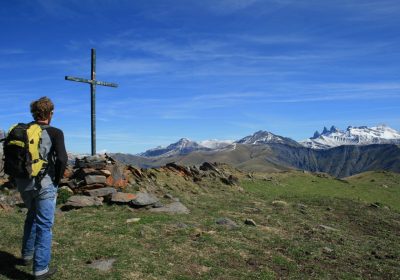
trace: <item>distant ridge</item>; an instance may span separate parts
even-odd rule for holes
[[[176,142],[164,147],[160,146],[146,151],[137,155],[139,156],[152,158],[157,157],[168,157],[180,155],[186,155],[196,151],[212,151],[228,149],[235,149],[236,144],[254,145],[275,144],[283,144],[298,147],[302,146],[314,149],[327,149],[344,145],[359,145],[382,144],[400,144],[400,132],[397,131],[385,125],[381,125],[374,127],[369,127],[365,126],[355,127],[349,126],[344,132],[333,125],[330,129],[324,127],[322,132],[316,131],[313,136],[303,141],[298,142],[288,137],[280,136],[268,131],[261,130],[236,141],[230,140],[207,140],[199,142],[193,141],[186,138],[182,138]]]
[[[215,151],[227,149],[235,149],[236,144],[259,145],[277,143],[290,145],[297,146],[302,146],[297,142],[289,138],[276,135],[270,132],[260,130],[251,135],[245,137],[241,139],[236,141],[230,140],[205,140],[200,142],[192,141],[186,138],[182,138],[176,142],[171,144],[166,147],[160,146],[146,151],[142,153],[138,154],[138,156],[151,158],[158,157],[169,157],[173,156],[186,155],[196,151]]]
[[[270,132],[261,130],[256,132],[253,135],[247,136],[235,142],[235,143],[252,145],[265,144],[286,144],[288,145],[299,146],[299,143],[289,138],[276,135]]]
[[[209,151],[222,149],[232,144],[233,141],[227,140],[220,141],[216,140],[209,140],[203,141],[199,143],[190,140],[186,138],[181,138],[180,140],[165,147],[160,146],[146,151],[143,153],[138,154],[139,156],[152,158],[153,157],[168,157],[180,155],[186,155],[192,152],[197,151]]]
[[[396,144],[400,142],[400,133],[384,125],[369,128],[365,126],[359,127],[348,127],[346,131],[342,131],[333,126],[329,129],[325,127],[321,133],[316,131],[312,137],[300,143],[292,139],[261,130],[236,141],[223,141],[213,140],[212,145],[207,146],[184,138],[166,147],[158,147],[138,155],[116,154],[116,157],[125,162],[142,167],[155,167],[164,165],[169,162],[174,162],[186,165],[198,165],[206,161],[211,162],[223,162],[247,171],[271,172],[284,170],[297,169],[315,172],[325,172],[337,177],[344,177],[367,171],[378,170],[385,170],[400,172],[400,147]]]
[[[325,126],[321,134],[317,130],[312,137],[300,142],[303,146],[315,149],[327,149],[343,145],[359,145],[382,144],[400,144],[400,132],[397,131],[385,125],[380,125],[375,127],[369,127],[365,126],[355,127],[349,126],[346,131],[342,131],[333,126],[328,130]]]

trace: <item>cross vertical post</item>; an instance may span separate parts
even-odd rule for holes
[[[96,109],[95,102],[96,88],[96,84],[94,83],[90,83],[91,89],[91,151],[92,155],[96,155]],[[95,81],[96,77],[96,51],[92,47],[91,52],[91,80]]]
[[[111,87],[118,87],[118,84],[114,83],[99,81],[96,80],[96,52],[94,48],[91,49],[91,80],[69,76],[65,76],[65,80],[87,83],[90,84],[91,90],[91,154],[94,155],[96,154],[96,106],[95,102],[96,92],[96,85],[106,86]]]

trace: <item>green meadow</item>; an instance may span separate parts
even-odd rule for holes
[[[243,189],[224,187],[204,186],[198,190],[175,190],[174,195],[192,211],[186,215],[156,214],[144,209],[133,209],[127,206],[112,205],[61,212],[57,212],[54,229],[53,262],[59,271],[54,279],[209,279],[400,279],[400,174],[385,172],[369,172],[340,180],[321,174],[293,172],[257,174],[242,177],[239,184]],[[19,256],[24,213],[19,207],[8,211],[0,211],[1,234],[0,243],[0,279],[29,279],[30,268],[16,265],[13,260]],[[91,261],[115,259],[110,271],[101,271],[87,266]],[[228,218],[238,225],[232,227],[216,224],[218,218]],[[246,219],[252,219],[257,226],[244,224]],[[137,223],[126,223],[130,218],[141,218]]]

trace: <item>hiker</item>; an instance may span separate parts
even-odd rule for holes
[[[24,226],[23,240],[21,253],[23,265],[29,265],[33,264],[33,273],[36,279],[49,279],[58,269],[49,267],[51,257],[52,227],[54,222],[54,218],[57,194],[57,187],[64,174],[67,162],[67,155],[64,142],[64,137],[63,133],[60,129],[50,126],[54,111],[54,105],[48,97],[43,97],[30,103],[30,110],[34,120],[30,125],[36,124],[40,126],[41,132],[39,151],[41,159],[45,161],[45,168],[39,172],[38,176],[29,178],[14,178],[19,191],[24,202],[28,210]]]

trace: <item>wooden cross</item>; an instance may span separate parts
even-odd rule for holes
[[[98,81],[96,79],[96,51],[92,47],[91,52],[91,78],[90,80],[82,78],[73,77],[69,76],[65,76],[65,80],[87,83],[90,84],[91,90],[91,151],[92,155],[96,155],[96,126],[95,119],[96,115],[95,108],[95,103],[96,85],[106,86],[111,87],[118,87],[118,84],[114,83]]]

